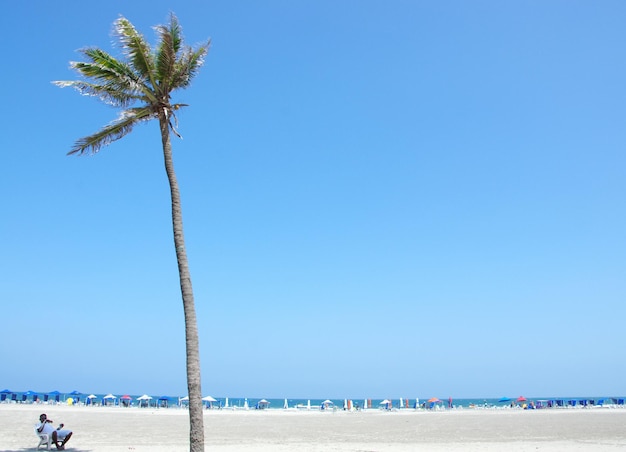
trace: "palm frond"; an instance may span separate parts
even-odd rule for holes
[[[83,54],[96,65],[91,69],[96,73],[92,77],[102,76],[106,80],[110,82],[115,80],[120,89],[143,93],[147,98],[155,98],[149,86],[145,83],[149,81],[142,74],[136,73],[130,65],[123,61],[120,61],[109,54],[97,48],[87,48],[82,50]],[[86,67],[83,71],[87,70]]]
[[[204,62],[204,58],[207,54],[210,47],[211,42],[210,39],[207,43],[194,50],[190,47],[186,48],[182,53],[175,66],[171,81],[171,89],[188,87],[192,79],[197,73]]]
[[[156,86],[154,75],[154,63],[151,48],[145,39],[126,18],[120,17],[115,22],[115,32],[122,46],[122,50],[129,60],[134,70],[143,77],[150,81],[151,86],[156,90]]]
[[[142,107],[124,110],[117,119],[94,134],[78,139],[68,155],[76,154],[80,155],[97,153],[102,147],[120,139],[132,131],[133,127],[139,122],[151,119],[154,115],[152,109],[147,107]]]
[[[82,95],[98,97],[103,102],[112,106],[117,107],[126,108],[134,102],[139,100],[143,100],[142,96],[130,94],[128,92],[119,90],[106,85],[99,85],[81,81],[53,81],[52,83],[60,87],[73,87]]]
[[[169,33],[167,28],[161,26],[156,28],[158,33],[160,34],[160,45],[157,52],[156,59],[157,63],[156,70],[156,77],[160,84],[161,92],[164,93],[169,93],[170,82],[176,60],[176,53],[174,49],[174,44],[172,35]]]

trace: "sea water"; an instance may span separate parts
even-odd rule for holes
[[[311,410],[330,409],[343,409],[349,400],[353,409],[413,409],[417,408],[436,409],[488,408],[505,407],[513,405],[527,405],[531,402],[545,406],[548,401],[562,400],[565,406],[577,406],[607,404],[618,404],[624,406],[624,396],[587,397],[541,397],[461,398],[457,399],[448,397],[437,398],[429,397],[398,398],[388,399],[355,398],[349,397],[340,399],[336,398],[322,399],[289,398],[227,397],[214,397],[216,402],[204,402],[205,406],[212,408],[251,409],[285,409],[306,409],[309,405]],[[187,406],[182,396],[157,395],[143,402],[138,399],[141,395],[122,394],[116,395],[112,398],[105,399],[105,394],[80,393],[76,391],[69,393],[42,393],[33,391],[15,392],[5,390],[0,392],[0,403],[58,403],[66,404],[71,397],[73,403],[96,405],[127,406],[141,406],[157,408],[179,408]]]

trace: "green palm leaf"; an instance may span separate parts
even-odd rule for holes
[[[89,136],[78,139],[68,155],[77,154],[81,155],[88,153],[93,154],[98,152],[102,147],[122,138],[133,130],[134,126],[140,122],[154,118],[154,113],[148,107],[139,108],[124,110],[116,120],[104,127],[99,131]]]
[[[120,17],[115,23],[115,31],[122,46],[122,50],[129,60],[134,70],[143,77],[149,80],[152,87],[156,91],[157,87],[154,77],[154,63],[152,60],[150,47],[143,37],[127,19]]]

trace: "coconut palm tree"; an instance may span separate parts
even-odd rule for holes
[[[155,119],[159,122],[165,168],[170,188],[174,242],[178,266],[185,321],[186,353],[190,424],[190,451],[195,452],[204,450],[204,437],[198,332],[193,293],[184,240],[180,194],[173,164],[170,132],[180,136],[176,130],[176,111],[186,105],[171,102],[171,95],[174,90],[187,87],[201,66],[210,46],[210,40],[194,49],[184,45],[180,27],[177,18],[172,14],[168,25],[155,26],[158,38],[157,48],[152,49],[144,38],[126,18],[121,17],[114,22],[114,31],[123,52],[124,59],[118,59],[98,48],[85,48],[80,51],[85,58],[86,62],[71,62],[71,68],[83,76],[82,80],[52,82],[61,87],[73,87],[82,94],[96,97],[108,104],[122,109],[119,117],[96,133],[78,140],[68,154],[80,155],[97,153],[102,147],[125,136],[140,122]]]

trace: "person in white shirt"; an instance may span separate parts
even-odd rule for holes
[[[37,433],[46,433],[50,435],[55,445],[58,450],[64,450],[64,447],[71,437],[73,432],[70,430],[63,430],[64,424],[60,424],[56,430],[51,424],[54,422],[52,420],[48,419],[46,414],[41,414],[39,418],[40,422],[37,426]]]

